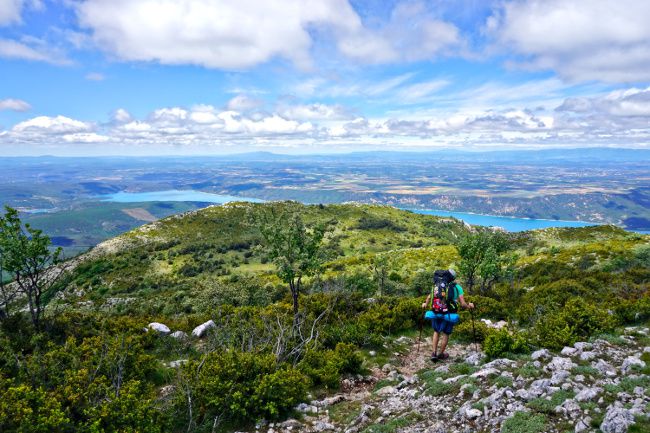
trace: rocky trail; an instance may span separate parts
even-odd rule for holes
[[[486,360],[484,354],[474,351],[474,346],[452,344],[449,350],[450,358],[437,364],[430,361],[430,341],[423,342],[419,347],[414,339],[402,337],[394,341],[389,348],[395,351],[390,363],[372,368],[369,375],[346,378],[340,393],[297,406],[299,416],[280,423],[259,423],[254,431],[262,433],[298,432],[386,433],[391,432],[502,432],[506,433],[565,432],[601,432],[605,433],[650,432],[650,348],[647,328],[627,328],[624,336],[578,343],[555,354],[545,349],[511,359]]]

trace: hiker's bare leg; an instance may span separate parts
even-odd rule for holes
[[[440,344],[441,348],[439,354],[440,354],[444,353],[448,343],[449,335],[444,333],[443,332],[442,337],[440,340]]]
[[[433,352],[436,353],[437,353],[437,349],[439,337],[439,333],[435,331],[432,337]]]

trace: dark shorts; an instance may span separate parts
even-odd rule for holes
[[[449,335],[452,333],[454,325],[453,323],[447,320],[440,318],[432,318],[432,327],[435,331],[439,333],[443,333]]]

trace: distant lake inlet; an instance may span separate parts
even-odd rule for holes
[[[236,201],[243,201],[260,203],[265,201],[259,199],[216,194],[198,191],[188,190],[168,190],[166,191],[142,192],[133,193],[129,192],[120,192],[100,196],[106,201],[124,203],[147,202],[198,202],[220,204]]]
[[[472,213],[438,210],[407,209],[415,213],[445,217],[445,216],[452,217],[462,220],[472,225],[489,226],[497,226],[511,232],[523,231],[553,227],[583,227],[597,225],[592,223],[577,221],[551,220],[545,219],[535,219],[488,215],[474,214]]]
[[[497,226],[513,232],[554,227],[583,227],[595,224],[586,222],[522,218],[484,215],[462,212],[457,212],[438,210],[406,209],[415,213],[445,217],[454,217],[473,225],[490,226]],[[236,201],[243,201],[259,203],[264,202],[264,200],[247,197],[230,196],[191,190],[169,190],[165,191],[143,192],[120,192],[101,196],[102,200],[123,203],[150,202],[196,202],[220,204]]]

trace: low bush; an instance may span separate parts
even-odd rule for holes
[[[273,355],[267,355],[231,351],[210,353],[202,360],[192,361],[183,366],[176,388],[177,393],[174,399],[174,406],[179,414],[189,414],[187,392],[191,392],[191,400],[197,425],[213,420],[216,416],[235,422],[246,422],[259,418],[276,419],[284,414],[305,398],[308,384],[307,378],[299,371],[290,367],[278,365]]]
[[[489,332],[484,342],[483,347],[484,351],[488,357],[492,359],[501,357],[507,354],[528,353],[529,351],[527,340],[524,334],[516,331],[511,331],[506,328],[502,328],[502,329]]]
[[[501,429],[501,433],[540,433],[548,431],[547,426],[547,421],[545,416],[541,414],[534,414],[526,412],[522,412],[518,411],[511,417],[504,421]]]
[[[616,317],[580,298],[574,298],[565,303],[565,307],[542,317],[535,325],[533,331],[535,342],[540,346],[554,350],[558,350],[579,340],[586,340],[595,335],[613,330],[617,324]]]
[[[351,344],[339,343],[334,350],[319,351],[314,349],[307,351],[298,366],[299,370],[308,377],[312,385],[319,386],[323,386],[330,389],[338,389],[341,375],[345,373],[355,374],[361,372],[362,362],[363,361],[355,346]]]
[[[479,320],[474,320],[473,324],[471,318],[464,318],[459,324],[455,326],[452,334],[457,340],[465,342],[472,342],[483,343],[490,330],[485,323]]]

